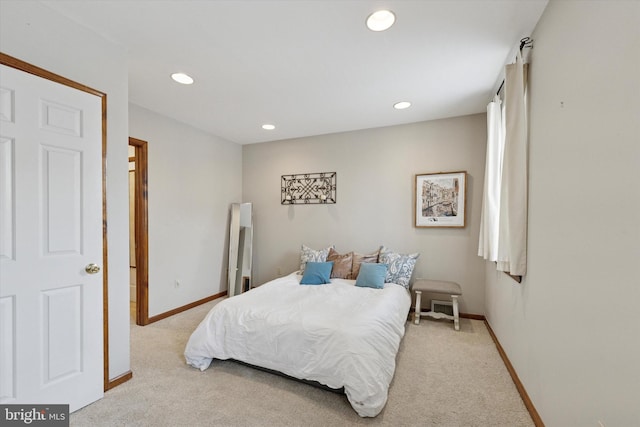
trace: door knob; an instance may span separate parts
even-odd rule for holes
[[[96,265],[98,264],[90,263],[85,267],[85,271],[90,274],[95,274],[99,272],[100,270],[100,266]]]

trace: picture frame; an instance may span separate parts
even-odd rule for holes
[[[414,227],[454,227],[463,228],[466,224],[465,218],[466,206],[466,171],[458,171],[456,172],[444,172],[419,174],[415,175],[414,202]]]

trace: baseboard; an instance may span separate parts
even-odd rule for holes
[[[177,308],[164,313],[159,314],[155,316],[148,318],[148,324],[153,323],[166,318],[190,309],[200,305],[214,300],[227,295],[227,291],[223,291],[223,292],[216,294]]]
[[[543,427],[545,426],[535,407],[529,397],[515,370],[509,360],[505,352],[489,324],[485,318],[484,322],[492,338],[503,361],[529,413],[536,427]]]
[[[104,390],[105,392],[131,379],[133,375],[132,371],[129,370],[123,374],[117,377],[112,380],[110,379],[108,383],[104,385]]]
[[[473,314],[469,313],[460,313],[459,316],[461,318],[466,318],[475,320],[479,320],[484,321],[486,320],[484,315]]]

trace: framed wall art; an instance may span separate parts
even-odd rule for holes
[[[446,172],[415,175],[414,212],[414,227],[465,227],[466,178],[466,171]]]

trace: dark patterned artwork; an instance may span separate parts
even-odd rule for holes
[[[324,173],[314,173],[302,174],[282,175],[281,180],[281,204],[336,204],[336,186],[337,172],[326,172]]]

